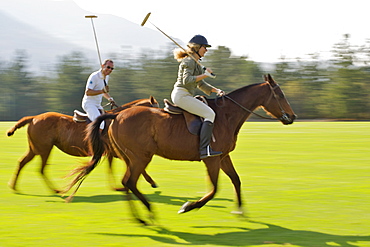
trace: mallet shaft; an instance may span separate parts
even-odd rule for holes
[[[154,27],[168,38],[175,44],[185,52],[199,65],[204,69],[206,69],[206,67],[201,64],[193,55],[189,53],[179,44],[173,39],[164,32],[159,28],[151,22],[149,21]],[[141,26],[145,26],[144,25],[148,20],[151,13],[150,11],[146,16],[141,24]],[[215,76],[216,75],[212,73],[212,75],[213,75]]]

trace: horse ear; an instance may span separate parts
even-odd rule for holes
[[[268,80],[266,75],[263,75],[265,83],[266,82],[268,81]]]
[[[277,84],[274,80],[270,74],[268,74],[268,80],[267,80],[270,84],[271,85],[273,86]]]

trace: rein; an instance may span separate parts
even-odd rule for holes
[[[237,105],[244,110],[261,118],[271,120],[278,120],[277,118],[267,117],[263,116],[248,109],[243,106],[239,103],[237,102],[233,99],[226,95],[222,97],[224,97],[227,98]]]
[[[118,108],[119,106],[115,104],[113,104],[110,102],[106,103],[108,104],[103,105],[103,109],[104,108],[110,105],[111,107],[111,111],[113,108],[114,107]]]
[[[282,113],[283,114],[281,118],[266,117],[254,112],[253,111],[246,108],[239,103],[233,99],[226,95],[224,95],[221,97],[224,101],[223,97],[224,97],[230,100],[244,110],[261,118],[271,120],[285,120],[288,118],[289,118],[283,109],[279,101],[275,92],[275,89],[279,87],[279,86],[277,83],[275,87],[272,87],[270,83],[268,83],[269,86],[271,90],[271,94],[266,104],[268,104],[270,101],[273,95],[276,100],[277,100],[278,104],[280,109]],[[216,99],[216,106],[217,104],[217,97]]]

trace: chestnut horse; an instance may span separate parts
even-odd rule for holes
[[[95,122],[88,129],[87,137],[93,151],[93,156],[88,164],[75,170],[78,175],[69,185],[69,189],[88,175],[100,161],[101,155],[105,152],[99,131],[99,124],[106,119],[115,119],[108,129],[108,136],[119,157],[127,163],[127,171],[121,182],[127,189],[127,196],[130,203],[131,198],[130,191],[145,205],[151,214],[151,205],[137,187],[137,182],[140,175],[146,168],[154,154],[172,160],[200,161],[199,150],[199,137],[190,133],[187,128],[183,116],[170,114],[161,109],[138,106],[124,111],[116,115],[105,114],[97,118]],[[286,125],[292,124],[296,116],[278,84],[277,84],[270,75],[265,76],[265,82],[246,86],[233,91],[220,98],[206,100],[216,114],[213,133],[216,141],[212,143],[212,149],[224,152],[219,156],[207,158],[203,160],[206,166],[213,188],[210,192],[196,202],[186,202],[178,212],[183,213],[196,208],[201,208],[216,195],[219,172],[221,168],[231,180],[236,191],[238,203],[238,213],[242,213],[241,182],[231,160],[229,153],[234,150],[239,130],[255,108],[261,107],[269,114]],[[137,220],[145,224],[132,206],[132,212]]]
[[[48,112],[38,115],[24,117],[17,122],[14,127],[8,130],[7,135],[12,136],[16,130],[28,124],[29,124],[27,132],[28,136],[29,150],[20,161],[13,178],[9,182],[10,189],[17,190],[17,183],[20,173],[27,163],[31,161],[36,155],[40,155],[42,160],[40,172],[47,186],[56,193],[60,193],[60,190],[56,189],[53,184],[46,175],[44,171],[51,151],[54,145],[62,151],[70,155],[83,157],[90,156],[87,142],[85,139],[85,132],[88,122],[75,123],[72,116],[71,116],[53,112]],[[141,99],[130,102],[112,110],[106,112],[116,114],[123,110],[133,106],[149,106],[158,107],[158,102],[151,95],[149,99]],[[114,186],[112,182],[112,161],[115,153],[108,152],[107,156],[109,163],[109,174],[112,187]],[[148,182],[154,187],[156,186],[154,181],[146,173],[142,173]]]

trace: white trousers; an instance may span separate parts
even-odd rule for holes
[[[174,88],[171,94],[171,98],[174,104],[175,104],[181,108],[191,113],[199,116],[204,118],[204,121],[209,121],[213,123],[215,118],[215,112],[208,106],[199,100],[194,98],[185,88],[178,87],[174,87]]]
[[[87,114],[89,119],[93,122],[97,117],[101,115],[101,111],[100,110],[104,111],[102,107],[103,106],[91,104],[85,104],[81,106]],[[105,123],[104,121],[103,121],[100,126],[100,129],[104,129]]]

